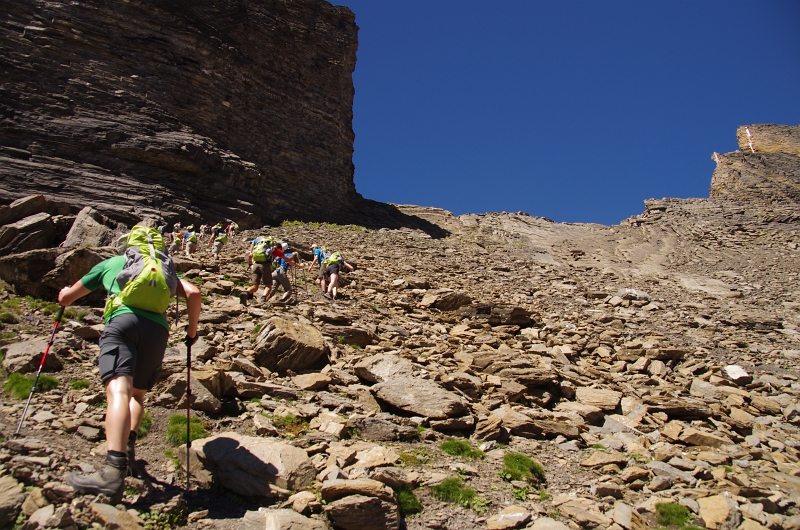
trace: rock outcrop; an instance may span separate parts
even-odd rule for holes
[[[0,204],[37,192],[69,203],[75,212],[90,204],[103,214],[130,224],[146,214],[159,214],[171,220],[232,219],[252,228],[279,219],[325,219],[350,210],[361,200],[353,184],[352,78],[358,33],[351,10],[318,0],[264,1],[225,0],[211,4],[183,1],[155,4],[137,1],[123,3],[3,1],[0,32]]]

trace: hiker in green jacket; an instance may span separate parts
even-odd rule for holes
[[[198,243],[198,236],[196,232],[191,232],[187,238],[186,243],[185,254],[187,258],[196,251]]]
[[[102,469],[92,474],[80,475],[75,472],[68,477],[67,482],[78,491],[89,494],[105,494],[115,504],[119,502],[124,492],[124,479],[127,471],[138,477],[135,455],[136,434],[143,418],[145,395],[159,380],[161,365],[169,337],[169,325],[164,314],[116,301],[136,298],[129,291],[121,290],[117,280],[126,264],[126,255],[111,257],[96,265],[76,283],[61,290],[57,299],[62,306],[67,306],[101,286],[112,296],[107,304],[104,330],[100,338],[100,352],[98,359],[99,374],[106,389],[106,408],[105,429],[107,448],[106,464]],[[201,306],[201,294],[198,288],[188,281],[177,279],[174,268],[170,268],[169,275],[178,295],[186,298],[189,321],[185,343],[192,344],[197,340],[197,327]],[[162,303],[162,291],[166,289],[166,306],[169,306],[169,286],[157,287],[153,295]],[[139,297],[150,297],[150,291],[146,290]],[[139,277],[125,285],[138,281]]]
[[[222,247],[227,241],[228,238],[227,233],[223,232],[213,240],[212,255],[213,259],[219,259],[219,254]]]

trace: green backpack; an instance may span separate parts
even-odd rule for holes
[[[328,266],[334,264],[338,264],[340,265],[344,263],[344,260],[340,252],[335,252],[326,257],[323,261],[323,265]]]
[[[264,263],[272,260],[273,251],[276,249],[274,238],[268,237],[256,243],[253,249],[253,261],[256,263]]]
[[[127,240],[127,247],[124,253],[126,260],[122,270],[115,279],[120,289],[119,294],[110,296],[105,306],[104,319],[108,318],[121,305],[156,313],[164,313],[170,305],[171,300],[176,294],[178,279],[173,262],[166,249],[163,238],[156,229],[136,225],[132,229]]]

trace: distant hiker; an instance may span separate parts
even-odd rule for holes
[[[209,227],[205,224],[201,224],[199,228],[198,237],[199,240],[202,240],[204,236],[208,234]]]
[[[260,237],[251,241],[251,247],[248,256],[248,263],[251,267],[251,286],[240,294],[240,301],[243,305],[247,305],[248,298],[252,298],[257,291],[262,281],[265,286],[263,297],[264,302],[268,299],[268,295],[271,291],[273,281],[272,274],[274,262],[277,258],[285,258],[283,250],[275,239],[271,237]]]
[[[223,232],[213,240],[212,257],[215,259],[219,259],[219,254],[222,247],[227,241],[227,234]]]
[[[228,235],[232,237],[235,233],[237,229],[238,231],[239,226],[236,222],[231,222],[228,226]]]
[[[325,247],[316,244],[312,244],[313,258],[308,267],[308,271],[312,271],[315,266],[319,269],[322,267],[322,263],[325,258],[331,254]]]
[[[182,235],[180,229],[172,234],[172,242],[169,248],[168,252],[172,255],[176,254],[180,249],[182,241]]]
[[[355,268],[345,261],[340,252],[334,252],[325,260],[323,262],[326,266],[324,274],[323,288],[323,294],[326,298],[337,299],[338,280],[341,269],[346,269],[352,272]],[[327,289],[324,288],[325,281],[327,281],[328,285]]]
[[[213,245],[213,243],[216,239],[218,237],[222,234],[223,230],[223,228],[222,223],[216,223],[211,229],[211,241],[209,245],[210,249]]]
[[[296,254],[287,253],[288,244],[284,242],[280,248],[283,252],[283,257],[274,258],[272,265],[273,269],[271,276],[273,281],[267,288],[264,295],[266,300],[270,299],[272,295],[272,287],[276,281],[283,287],[285,294],[279,301],[284,302],[288,301],[293,295],[292,285],[287,275],[289,267],[296,266]]]
[[[128,237],[125,255],[112,257],[96,265],[74,285],[62,289],[58,297],[60,305],[67,306],[101,286],[109,293],[104,316],[105,328],[100,338],[99,373],[106,390],[106,407],[105,428],[107,451],[105,467],[87,476],[72,472],[66,482],[82,494],[106,494],[116,505],[123,495],[126,470],[138,477],[135,455],[136,434],[143,417],[145,395],[159,380],[161,365],[169,337],[169,325],[164,313],[176,293],[186,298],[189,320],[185,342],[190,345],[197,340],[197,325],[201,307],[201,292],[192,283],[178,279],[172,261],[165,252],[163,237],[154,229],[135,225]]]
[[[196,251],[198,242],[198,237],[196,232],[191,232],[186,240],[185,253],[188,258]]]

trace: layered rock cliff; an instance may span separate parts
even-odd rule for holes
[[[70,204],[74,212],[88,205],[117,220],[130,223],[150,213],[177,220],[232,219],[247,227],[281,219],[319,220],[344,215],[362,201],[353,184],[352,76],[357,45],[357,29],[352,11],[320,0],[223,0],[211,3],[182,0],[158,3],[129,0],[123,2],[0,0],[0,176],[0,205],[36,192]]]

